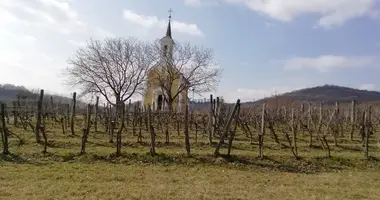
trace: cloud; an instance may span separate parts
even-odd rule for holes
[[[321,72],[328,72],[332,70],[341,68],[364,67],[369,67],[377,63],[377,58],[368,56],[354,57],[350,57],[330,55],[323,55],[318,57],[294,57],[284,61],[284,68],[290,70],[312,69]]]
[[[67,58],[72,55],[79,46],[83,45],[83,41],[91,37],[95,39],[99,39],[113,36],[113,34],[97,26],[85,22],[72,4],[74,0],[0,0],[0,56],[0,83],[7,83],[23,85],[29,88],[42,88],[47,91],[60,92],[76,90],[73,88],[66,88],[62,83],[61,71],[67,64]]]
[[[16,18],[19,22],[21,21],[26,23],[30,25],[47,28],[52,28],[58,31],[65,30],[65,32],[72,31],[80,31],[86,28],[86,24],[80,20],[77,13],[70,5],[70,0],[8,0],[1,1],[0,6],[3,10],[8,10],[8,15],[11,14],[14,22]],[[0,21],[4,21],[1,18]]]
[[[129,10],[124,10],[124,19],[131,23],[133,23],[142,26],[146,28],[158,28],[163,29],[167,27],[167,21],[157,18],[159,17],[153,16],[141,15],[133,11]],[[174,20],[172,22],[172,31],[175,32],[192,35],[193,36],[203,36],[203,34],[196,24],[190,24]]]
[[[186,0],[184,1],[186,5],[189,5],[198,6],[202,4],[202,0]]]
[[[330,28],[334,26],[340,26],[349,20],[362,17],[372,17],[378,15],[378,10],[375,9],[376,0],[223,0],[228,3],[242,4],[254,11],[280,21],[288,22],[299,16],[307,14],[311,14],[319,16],[319,19],[317,23],[318,26],[326,28]]]
[[[184,0],[185,5],[196,6],[215,6],[220,4],[219,1],[221,0]]]
[[[14,33],[11,32],[6,30],[0,29],[0,36],[5,40],[18,40],[20,42],[30,44],[30,43],[34,43],[38,40],[37,39],[35,36],[29,35],[24,34]],[[1,39],[0,37],[0,41],[2,41]]]
[[[0,54],[2,55],[0,59],[0,69],[3,71],[0,74],[0,79],[1,83],[8,83],[20,85],[23,85],[30,88],[36,88],[43,87],[48,91],[64,91],[64,87],[60,83],[61,79],[57,76],[59,72],[59,68],[66,65],[65,63],[59,60],[52,58],[51,55],[41,51],[37,48],[35,48],[35,44],[29,43],[23,43],[22,48],[18,49],[10,49],[0,48]]]
[[[73,45],[78,47],[82,47],[86,45],[86,43],[85,42],[81,42],[73,40],[68,40],[68,44],[69,43]]]
[[[372,91],[376,90],[376,85],[374,84],[363,84],[358,88],[362,90],[367,90]]]
[[[268,97],[275,95],[277,95],[296,90],[301,89],[306,87],[298,86],[299,87],[286,86],[273,86],[275,87],[265,88],[240,88],[235,90],[235,91],[227,93],[224,97],[224,99],[228,102],[233,102],[239,99],[242,101],[253,101]]]
[[[42,32],[53,31],[68,36],[83,36],[87,37],[90,36],[100,38],[113,35],[99,27],[88,24],[82,20],[77,12],[72,5],[73,0],[1,0],[0,5],[0,28],[11,29],[17,26],[22,29],[26,30],[23,32]],[[42,35],[38,33],[35,35]]]

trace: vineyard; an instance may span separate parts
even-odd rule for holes
[[[1,104],[1,130],[3,154],[0,158],[0,198],[20,199],[31,198],[45,198],[52,195],[64,199],[71,195],[81,198],[86,197],[92,199],[99,195],[105,197],[115,195],[115,199],[143,198],[176,199],[211,199],[215,198],[238,199],[293,199],[298,196],[314,194],[310,199],[342,198],[347,199],[373,199],[378,196],[379,179],[380,159],[380,137],[378,129],[380,122],[380,108],[356,102],[328,105],[303,102],[282,101],[274,99],[263,104],[244,107],[238,99],[234,104],[224,103],[211,95],[209,108],[204,110],[187,109],[181,113],[174,113],[167,110],[157,112],[150,107],[142,107],[138,104],[127,103],[119,106],[99,105],[99,99],[83,108],[77,107],[75,92],[71,104],[62,104],[55,102],[53,98],[45,99],[43,89],[37,99],[17,98],[10,104]],[[69,194],[57,193],[57,188],[48,186],[63,179],[67,182],[59,186]],[[32,188],[21,188],[25,183],[24,178],[37,182]],[[42,180],[35,176],[25,174],[27,170],[32,174],[45,174]],[[330,194],[320,194],[318,190],[325,189],[326,184]],[[324,178],[317,175],[322,173],[329,174]],[[312,184],[313,191],[305,192]],[[269,188],[277,191],[272,196]],[[97,183],[101,179],[110,183]],[[83,184],[76,183],[76,179],[83,181]],[[143,186],[147,187],[151,192],[145,191]]]

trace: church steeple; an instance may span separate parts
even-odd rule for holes
[[[171,27],[171,23],[169,18],[168,26],[167,27],[166,36],[172,38]]]
[[[160,39],[162,56],[161,60],[164,62],[164,61],[168,59],[171,60],[173,54],[173,50],[174,42],[172,37],[171,26],[171,14],[173,10],[171,8],[169,11],[169,20],[167,28],[166,35],[162,38]]]
[[[172,38],[171,27],[171,14],[173,11],[170,7],[169,12],[169,18],[166,34],[166,36]]]

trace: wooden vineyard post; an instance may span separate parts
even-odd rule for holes
[[[189,109],[187,104],[185,108],[184,124],[184,128],[185,142],[186,151],[188,156],[190,155],[190,147],[189,130]]]
[[[52,121],[53,126],[55,126],[55,121],[56,123],[55,119],[57,118],[55,118],[56,116],[54,104],[53,96],[50,96],[50,102],[49,109]]]
[[[295,116],[294,112],[295,114],[294,107],[291,111],[291,126],[292,132],[293,138],[292,136],[293,142],[292,141],[293,145],[293,151],[295,155],[296,158],[298,158],[297,141],[297,131],[295,125]]]
[[[365,130],[364,149],[364,153],[365,159],[369,159],[369,138],[372,132],[372,125],[371,120],[372,116],[372,106],[369,106],[365,116],[364,127],[365,127],[364,131]]]
[[[4,155],[9,154],[8,143],[8,132],[6,127],[5,118],[5,104],[3,103],[1,103],[0,117],[1,121],[1,130],[0,128],[2,138],[3,148],[3,153]]]
[[[75,121],[76,105],[76,92],[74,92],[73,95],[72,103],[71,108],[70,126],[71,131],[71,135],[74,135],[75,134],[74,125]]]
[[[301,134],[304,135],[304,133],[302,125],[301,126],[302,122],[301,124],[302,116],[304,115],[305,109],[305,105],[302,103],[301,105],[300,112],[298,112],[298,116],[300,119],[299,121],[298,119],[297,126],[297,130],[298,130],[303,133]]]
[[[258,138],[259,154],[260,158],[262,159],[264,158],[263,151],[263,144],[265,132],[265,116],[266,110],[265,112],[266,107],[265,102],[262,107],[261,120],[261,130],[259,134],[258,133]]]
[[[335,119],[333,135],[334,140],[334,144],[337,148],[338,144],[337,137],[338,137],[339,131],[340,115],[340,113],[339,102],[335,102]]]
[[[86,144],[90,129],[91,121],[91,117],[92,107],[89,103],[87,106],[86,120],[85,127],[83,130],[83,133],[81,143],[81,152],[79,153],[84,154],[85,152]]]
[[[99,104],[98,106],[99,102],[99,95],[98,97],[97,95],[95,104],[94,117],[94,129],[96,133],[97,131],[98,120],[99,110]]]
[[[17,107],[17,103],[16,101],[12,101],[13,109],[13,120],[14,126],[16,126],[17,128],[18,124],[18,116],[20,114],[16,111],[18,111]]]
[[[138,107],[136,104],[133,108],[133,111],[130,115],[132,119],[132,132],[133,136],[136,136],[136,126],[138,121],[137,118],[137,111]],[[130,112],[129,110],[128,112]]]
[[[216,100],[215,104],[216,103],[214,111],[215,118],[214,123],[214,135],[217,134],[221,135],[220,134],[219,128],[220,112],[221,103],[220,101],[220,97],[217,97]]]
[[[104,122],[105,132],[109,133],[109,129],[110,113],[108,103],[106,104],[104,104],[104,111],[105,117],[103,118],[105,118]]]
[[[155,156],[156,155],[155,148],[155,133],[154,128],[152,124],[154,123],[152,123],[151,108],[149,104],[148,107],[148,121],[147,119],[148,123],[148,126],[151,137],[151,139],[150,152],[151,156]]]
[[[139,143],[142,143],[142,133],[143,125],[143,121],[145,118],[145,116],[143,114],[142,108],[138,108],[138,125],[139,127],[138,140]]]
[[[41,138],[40,134],[40,130],[42,114],[42,107],[44,92],[44,90],[40,90],[40,93],[39,98],[37,104],[36,123],[35,132],[36,142],[39,143],[40,143]]]
[[[220,154],[219,152],[220,148],[224,141],[229,131],[230,126],[235,115],[237,111],[240,106],[240,99],[238,99],[234,107],[234,109],[229,117],[226,125],[224,131],[221,136],[219,142],[216,147],[214,154],[215,157],[219,156]]]
[[[311,127],[313,118],[312,117],[312,105],[313,104],[309,103],[308,114],[308,118],[307,125],[309,132],[309,147],[312,147],[313,145],[313,129]]]
[[[213,96],[211,93],[210,98],[210,102],[209,119],[208,124],[209,140],[209,144],[212,145],[213,135],[214,134],[213,131],[214,116],[213,115]]]
[[[232,147],[232,143],[236,133],[237,126],[239,122],[240,106],[240,100],[237,104],[237,111],[235,111],[236,113],[234,117],[235,118],[234,122],[235,120],[235,125],[234,129],[229,138],[228,148],[228,152],[227,155],[230,156],[231,151]]]
[[[44,139],[44,150],[41,152],[46,153],[47,151],[47,146],[48,144],[46,132],[46,126],[45,119],[42,119],[42,123],[43,122],[41,126],[39,127],[35,127],[38,128],[39,128],[42,133],[42,135]]]
[[[353,136],[355,129],[355,110],[356,110],[355,108],[356,104],[355,100],[352,100],[350,114],[351,129],[349,137],[350,141],[353,141]]]
[[[65,133],[69,133],[68,132],[70,117],[70,104],[65,104],[65,127],[66,127],[65,129]]]

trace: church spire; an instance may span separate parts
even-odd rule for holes
[[[169,12],[169,19],[167,28],[166,35],[167,37],[172,38],[171,27],[171,16],[172,18],[171,14],[173,11],[170,7]]]

